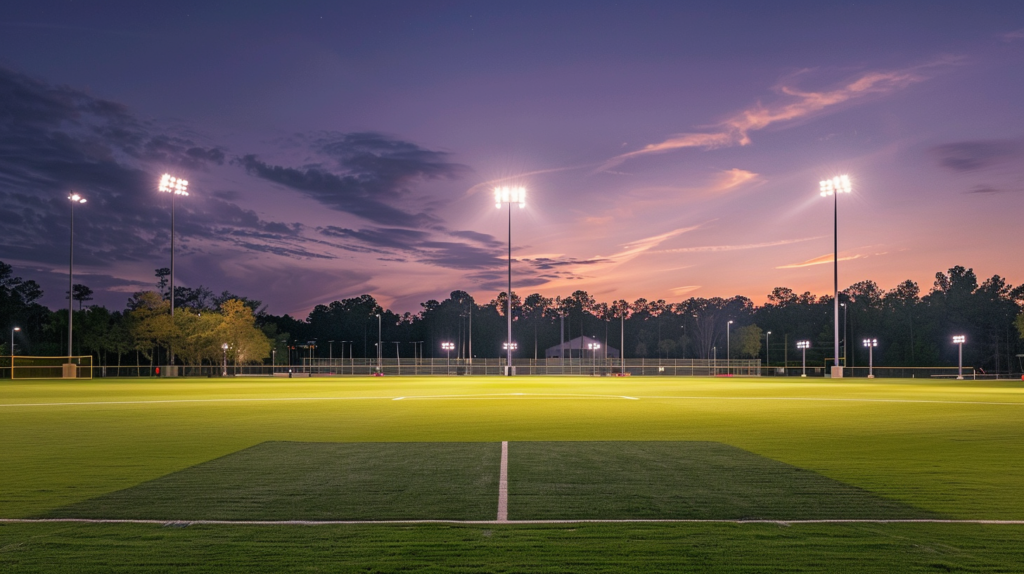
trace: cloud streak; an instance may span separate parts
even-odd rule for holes
[[[766,104],[759,103],[735,114],[704,131],[677,134],[660,142],[649,144],[640,149],[613,157],[602,165],[601,170],[607,170],[633,158],[688,148],[712,149],[725,147],[750,145],[752,133],[776,124],[795,121],[851,101],[874,95],[886,94],[925,80],[929,77],[927,70],[941,64],[950,63],[944,60],[938,63],[884,72],[873,71],[862,74],[833,89],[820,91],[804,91],[791,86],[782,86],[777,89],[788,101]]]
[[[776,267],[776,269],[787,269],[800,268],[830,263],[834,262],[834,255],[830,253],[798,263],[789,264]],[[839,261],[845,261],[864,258],[864,255],[852,255],[852,256],[839,257]]]

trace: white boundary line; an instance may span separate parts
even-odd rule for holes
[[[503,441],[501,445],[501,454],[500,471],[498,504],[497,513],[497,523],[508,523],[508,441]]]
[[[559,524],[760,524],[792,525],[809,524],[956,524],[1024,526],[1024,520],[944,519],[799,519],[795,520],[773,519],[566,519],[544,520],[459,520],[432,519],[390,520],[171,520],[149,519],[26,518],[0,518],[0,524],[78,523],[83,524],[140,524],[163,525],[229,525],[246,526],[250,525],[273,526],[369,525],[448,524],[483,525],[536,525]]]

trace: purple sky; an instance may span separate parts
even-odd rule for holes
[[[68,190],[80,191],[90,202],[76,209],[76,280],[96,290],[96,302],[120,309],[132,291],[153,287],[153,268],[169,266],[169,198],[155,189],[165,170],[190,180],[190,197],[176,201],[177,284],[231,291],[266,301],[271,313],[305,316],[314,305],[369,292],[396,311],[418,311],[418,303],[463,288],[484,302],[505,288],[507,213],[494,208],[491,189],[498,183],[526,186],[529,206],[512,214],[514,291],[553,296],[584,288],[600,300],[745,295],[760,303],[776,285],[823,294],[832,292],[832,205],[817,194],[819,179],[849,172],[855,191],[839,200],[840,288],[870,278],[888,290],[909,277],[929,289],[935,273],[957,264],[1024,283],[1024,2],[786,2],[469,2],[123,2],[8,2],[0,6],[0,259],[43,284],[50,307],[61,307],[67,272]]]

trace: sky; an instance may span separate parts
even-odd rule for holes
[[[0,4],[0,259],[44,287],[43,303],[58,309],[66,301],[72,190],[89,201],[74,208],[74,280],[95,290],[95,303],[121,310],[132,292],[155,288],[154,268],[170,266],[171,197],[156,190],[163,172],[188,179],[190,196],[174,199],[175,285],[226,290],[266,302],[270,313],[305,317],[315,305],[368,293],[391,310],[416,313],[420,303],[462,289],[484,303],[506,289],[510,220],[514,292],[564,296],[583,288],[600,301],[745,295],[760,304],[776,286],[823,295],[832,293],[833,210],[838,207],[839,289],[869,279],[888,289],[909,278],[928,291],[937,272],[963,264],[984,279],[998,273],[1014,285],[1024,283],[1024,2],[910,2],[410,1],[144,2],[14,1]],[[500,184],[526,187],[526,208],[496,208],[492,189]],[[819,197],[819,180],[849,173],[854,190],[837,198]]]

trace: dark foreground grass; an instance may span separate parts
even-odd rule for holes
[[[323,443],[267,442],[163,477],[49,512],[47,516],[116,519],[207,520],[413,520],[417,519],[494,520],[497,508],[500,444],[490,443]]]
[[[886,499],[865,490],[733,446],[711,442],[514,442],[509,444],[509,518],[514,520],[559,519],[859,519],[938,518],[936,513]]]
[[[841,525],[701,524],[657,524],[481,527],[436,525],[392,526],[190,526],[183,528],[137,525],[0,524],[0,571],[26,573],[159,572],[192,573],[225,572],[663,572],[675,571],[698,572],[1020,572],[1024,566],[1024,527],[937,524]]]

